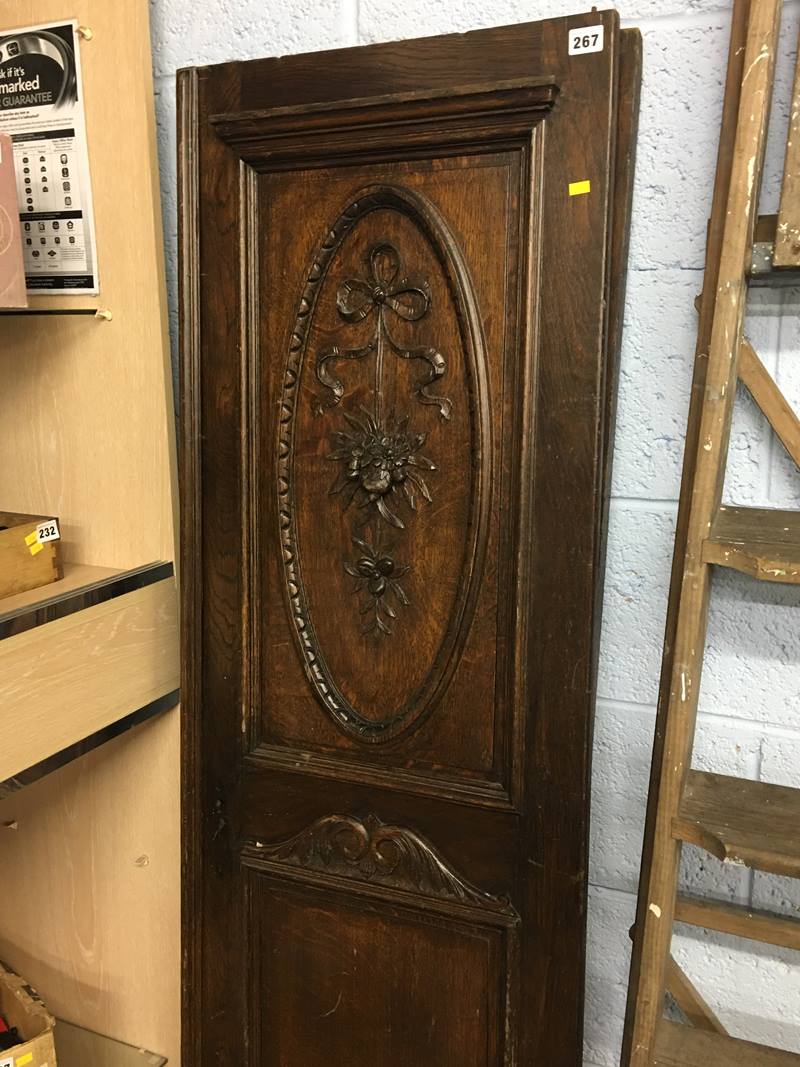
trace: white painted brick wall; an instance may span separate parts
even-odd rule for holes
[[[619,0],[622,20],[643,30],[645,65],[621,380],[595,750],[586,1043],[586,1064],[612,1065],[618,1062],[646,792],[696,319],[692,301],[699,290],[718,132],[730,16],[728,0]],[[572,0],[207,0],[151,0],[168,267],[174,324],[175,235],[175,69],[181,66],[455,31],[564,14],[582,9]],[[711,613],[708,660],[702,693],[696,765],[800,787],[800,591],[750,582],[731,573],[717,581]],[[777,949],[681,928],[675,942],[676,954],[733,1032],[800,1051],[800,972],[797,957]],[[733,435],[726,498],[742,503],[800,506],[800,477],[747,398],[740,397]],[[748,334],[796,407],[800,405],[800,291],[753,293]],[[693,889],[800,915],[800,883],[733,869],[694,849],[686,849],[683,879]],[[793,0],[786,5],[762,211],[776,209],[800,4]]]

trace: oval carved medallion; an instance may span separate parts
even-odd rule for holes
[[[281,397],[278,449],[278,508],[286,597],[305,674],[325,709],[343,732],[363,742],[386,742],[419,724],[440,699],[456,666],[469,629],[485,555],[490,502],[490,417],[483,333],[471,281],[457,243],[436,209],[419,193],[397,186],[370,186],[352,198],[325,235],[308,274],[291,334]]]

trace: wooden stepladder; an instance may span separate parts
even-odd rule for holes
[[[796,79],[779,217],[758,219],[757,209],[772,91],[780,12],[780,0],[735,0],[724,109],[707,248],[669,606],[621,1067],[800,1067],[800,1056],[731,1038],[671,955],[673,923],[678,921],[773,944],[800,948],[800,921],[725,903],[679,896],[678,881],[682,842],[696,844],[720,858],[765,871],[800,877],[800,790],[697,771],[691,767],[699,689],[704,655],[712,566],[732,567],[760,580],[800,583],[800,512],[720,505],[737,380],[745,384],[792,458],[800,467],[800,422],[742,333],[747,289],[756,272],[753,249],[755,235],[771,234],[769,268],[759,267],[760,280],[777,284],[800,266],[800,61]],[[687,1026],[662,1019],[665,990],[673,995],[691,1024]]]

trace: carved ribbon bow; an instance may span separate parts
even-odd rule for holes
[[[376,355],[376,418],[381,421],[378,399],[382,390],[381,374],[386,347],[399,358],[424,361],[428,366],[428,374],[414,386],[417,397],[423,403],[437,405],[442,418],[449,419],[452,405],[450,399],[430,394],[429,387],[446,372],[446,361],[437,349],[428,346],[408,347],[398,342],[392,334],[388,322],[390,312],[405,321],[413,322],[423,318],[430,308],[431,300],[427,282],[417,275],[404,276],[399,252],[389,242],[382,242],[371,247],[366,257],[369,279],[355,278],[345,280],[339,288],[336,302],[339,313],[346,322],[353,324],[361,323],[375,313],[376,319],[375,333],[366,345],[350,349],[343,349],[335,345],[323,351],[318,357],[316,369],[318,380],[334,394],[328,406],[338,404],[344,393],[343,383],[332,373],[331,367],[340,360],[357,360]]]
[[[363,321],[374,311],[383,316],[388,308],[404,320],[415,321],[423,317],[430,307],[430,295],[427,282],[418,275],[398,278],[401,268],[399,252],[387,242],[372,246],[367,256],[370,280],[354,279],[345,280],[340,287],[337,296],[337,306],[342,317],[348,322],[355,323]]]

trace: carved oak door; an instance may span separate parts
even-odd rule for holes
[[[466,35],[198,69],[181,74],[185,709],[185,1065],[240,1063],[255,1067],[487,1067],[580,1063],[586,881],[588,772],[602,551],[612,349],[618,332],[631,132],[637,72],[635,37],[620,35],[616,14],[608,12]],[[568,31],[580,25],[603,35],[599,51],[569,56]]]

